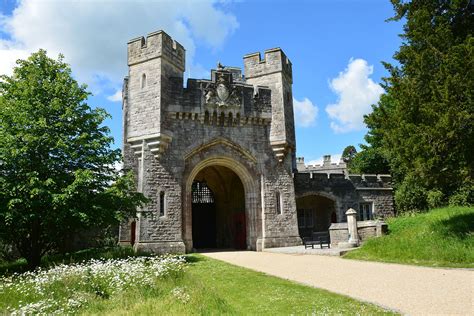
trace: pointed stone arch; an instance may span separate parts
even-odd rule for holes
[[[186,251],[191,251],[193,247],[192,234],[192,203],[191,199],[192,183],[200,171],[208,167],[217,166],[226,167],[235,173],[242,183],[244,190],[246,222],[246,237],[247,249],[256,250],[256,243],[261,233],[260,191],[259,174],[256,168],[256,159],[247,151],[235,144],[222,138],[218,138],[208,143],[202,145],[192,150],[186,155],[183,187],[182,206],[183,237],[186,247]]]

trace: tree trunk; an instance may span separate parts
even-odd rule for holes
[[[35,220],[32,224],[29,238],[25,241],[24,246],[21,250],[21,255],[26,259],[27,263],[27,267],[30,271],[40,266],[42,254],[43,254],[44,246],[40,241],[40,225],[38,220]]]

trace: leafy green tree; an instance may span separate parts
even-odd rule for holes
[[[63,240],[78,231],[111,224],[134,214],[136,207],[145,202],[145,198],[134,190],[133,177],[129,174],[122,176],[112,167],[120,161],[120,150],[110,148],[113,140],[108,134],[110,130],[101,124],[108,115],[103,109],[91,109],[86,102],[89,95],[84,85],[80,85],[72,78],[70,69],[61,56],[57,60],[49,59],[43,49],[24,60],[19,60],[12,76],[0,76],[0,237],[5,243],[14,244],[31,269],[38,266],[43,255],[49,251],[57,249]]]
[[[369,144],[388,160],[392,172],[402,192],[398,194],[398,201],[402,201],[405,194],[413,202],[419,196],[427,196],[427,192],[434,190],[442,193],[436,195],[448,198],[456,192],[462,192],[468,201],[472,198],[474,157],[474,106],[473,99],[474,75],[474,7],[469,0],[436,1],[420,0],[406,1],[392,0],[396,15],[393,20],[405,19],[403,42],[399,50],[394,56],[399,65],[384,64],[390,73],[390,77],[386,78],[384,86],[386,93],[365,120],[369,128],[369,133],[366,138]],[[400,210],[427,208],[427,203],[409,203],[405,201],[398,204]]]
[[[390,169],[387,161],[377,148],[371,146],[361,145],[361,151],[357,153],[354,157],[349,163],[349,169],[351,173],[366,174],[390,174]]]
[[[348,163],[354,158],[357,153],[357,152],[356,148],[352,145],[349,145],[344,149],[342,154],[342,158],[344,162]]]

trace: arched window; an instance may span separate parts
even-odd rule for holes
[[[141,83],[141,87],[142,89],[146,87],[147,83],[146,80],[147,82],[146,74],[142,74]]]
[[[218,112],[214,111],[212,117],[212,123],[210,124],[214,125],[217,125],[217,113]]]

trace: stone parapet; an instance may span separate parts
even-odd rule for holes
[[[128,65],[131,66],[160,57],[165,59],[176,67],[184,71],[185,67],[185,50],[183,46],[173,39],[166,33],[160,30],[160,31],[149,33],[146,38],[141,36],[133,39],[128,42]]]
[[[264,59],[261,58],[260,52],[244,55],[244,64],[245,76],[247,79],[251,79],[262,76],[278,72],[282,73],[287,77],[291,85],[292,81],[292,63],[284,53],[281,48],[273,48],[264,51]]]
[[[327,185],[331,186],[331,182],[332,183],[339,185],[343,182],[350,183],[354,188],[359,189],[376,189],[381,188],[392,189],[392,180],[390,175],[382,174],[383,175],[369,174],[361,174],[363,175],[349,174],[347,175],[339,172],[335,173],[324,173],[320,172],[314,173],[309,171],[307,172],[301,172],[295,173],[294,177],[299,181],[323,181]]]

